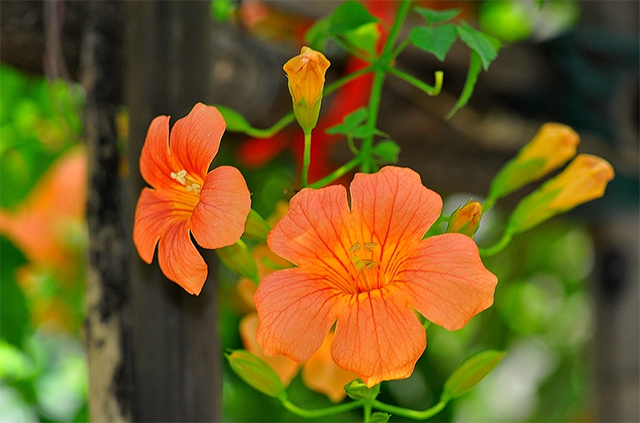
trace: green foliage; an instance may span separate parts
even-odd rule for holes
[[[0,236],[0,251],[2,255],[2,271],[0,274],[0,338],[10,344],[18,348],[22,348],[24,339],[27,332],[31,330],[30,319],[30,315],[25,296],[21,289],[18,285],[16,279],[16,272],[18,268],[26,264],[27,260],[21,251],[17,248],[5,236]]]
[[[212,17],[219,22],[224,22],[228,20],[236,9],[236,3],[232,0],[212,0],[210,9]]]
[[[457,38],[457,33],[455,25],[446,24],[438,26],[418,27],[413,28],[410,34],[410,41],[417,47],[433,54],[441,61],[444,61],[447,53]]]
[[[370,14],[368,10],[360,3],[355,1],[350,0],[340,4],[333,12],[330,16],[319,20],[310,28],[305,36],[305,39],[313,49],[324,51],[328,40],[333,39],[339,43],[358,48],[368,52],[371,52],[376,40],[374,29],[370,24],[377,22],[377,18]]]
[[[41,79],[30,79],[11,68],[3,65],[0,69],[0,90],[2,97],[0,104],[0,158],[1,163],[0,174],[4,189],[0,190],[0,206],[7,208],[15,207],[27,194],[39,178],[58,155],[79,141],[82,126],[79,112],[82,106],[82,94],[78,87],[70,87],[60,81],[50,84]]]
[[[463,362],[451,375],[445,383],[443,392],[441,396],[441,401],[447,401],[459,397],[471,389],[489,374],[498,364],[504,356],[504,352],[500,351],[488,350],[476,354]]]

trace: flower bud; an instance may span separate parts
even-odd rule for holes
[[[563,165],[576,154],[576,148],[580,141],[579,135],[572,129],[565,125],[557,123],[545,123],[531,141],[521,149],[518,155],[504,166],[495,177],[492,183],[488,197],[494,201],[543,176]]]
[[[271,228],[270,226],[255,210],[251,209],[247,217],[245,225],[245,230],[244,235],[254,240],[262,242],[266,242],[266,238]]]
[[[244,381],[257,390],[269,396],[283,400],[287,398],[286,388],[280,378],[270,366],[258,357],[245,350],[235,350],[226,356],[231,367],[237,375],[241,377]]]
[[[469,201],[469,202],[455,211],[450,217],[448,226],[446,230],[447,233],[461,233],[467,235],[472,238],[478,229],[482,214],[482,206],[479,202],[473,201]]]
[[[284,71],[287,73],[289,90],[292,97],[294,113],[298,122],[305,132],[311,131],[316,125],[318,119],[323,93],[326,71],[330,63],[322,53],[315,51],[308,47],[302,47],[300,55],[291,58],[283,67]]]
[[[248,278],[258,283],[258,275],[256,263],[244,242],[240,238],[237,242],[229,246],[216,249],[216,253],[223,264],[240,276]]]
[[[511,216],[507,229],[512,234],[523,232],[558,214],[569,210],[585,202],[601,197],[604,193],[607,183],[614,178],[614,171],[611,165],[605,160],[599,157],[585,154],[580,154],[561,173],[547,182],[519,203]]]

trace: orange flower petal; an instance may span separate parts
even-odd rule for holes
[[[356,373],[370,388],[383,380],[400,379],[411,375],[416,362],[426,347],[426,333],[416,317],[401,297],[396,296],[393,288],[362,293],[356,296],[345,296],[341,298],[341,308],[336,325],[335,337],[332,348],[333,359],[340,367]]]
[[[318,351],[304,364],[301,375],[304,383],[307,387],[317,392],[323,393],[333,402],[339,402],[345,398],[346,394],[344,386],[359,376],[354,373],[343,369],[336,365],[331,356],[331,347],[334,337],[334,333],[330,332],[325,339]]]
[[[351,220],[349,213],[345,187],[336,185],[327,187],[320,190],[304,189],[297,193],[291,200],[288,212],[273,229],[267,238],[268,244],[272,251],[291,262],[301,266],[320,266],[337,277],[346,277],[348,270],[343,263],[349,263],[348,250],[350,246],[342,244],[342,238],[345,233],[345,223]]]
[[[221,166],[211,171],[206,177],[200,193],[200,200],[194,210],[190,222],[190,228],[198,244],[206,248],[212,249],[219,248],[233,244],[238,240],[244,231],[246,219],[251,207],[250,193],[244,178],[238,169],[230,166]]]
[[[215,107],[197,103],[186,117],[177,120],[172,129],[170,137],[171,152],[182,169],[186,170],[188,174],[204,178],[213,159],[217,153],[226,124],[221,114]]]
[[[449,330],[460,329],[476,314],[492,305],[494,291],[498,278],[483,266],[475,242],[467,236],[462,234],[451,233],[424,239],[413,256],[407,259],[396,275],[398,283],[393,285],[403,292],[410,305],[431,321]]]
[[[298,268],[293,268],[274,272],[261,281],[254,297],[254,303],[258,312],[260,323],[256,337],[257,341],[263,348],[265,354],[269,356],[284,354],[296,361],[304,361],[308,359],[318,350],[335,319],[332,315],[332,305],[335,301],[335,294],[334,290],[327,288],[323,281],[324,276],[311,274]]]
[[[169,141],[169,116],[157,116],[150,124],[141,153],[140,160],[140,172],[144,180],[156,189],[169,186],[171,181],[170,176],[171,172],[174,171],[173,165],[170,160]]]
[[[419,174],[408,168],[402,168],[391,166],[383,167],[377,174],[356,174],[350,188],[353,214],[356,221],[360,221],[377,238],[377,242],[385,248],[381,258],[383,262],[395,253],[395,246],[402,242],[419,241],[440,215],[442,207],[442,201],[439,195],[422,184]]]
[[[161,236],[175,219],[172,209],[174,201],[173,199],[161,194],[157,191],[149,188],[143,188],[140,195],[136,208],[134,221],[133,236],[134,243],[140,256],[146,263],[150,264],[153,260],[156,245]]]
[[[206,280],[207,274],[207,266],[200,254],[192,242],[190,238],[186,220],[185,222],[177,222],[168,226],[159,241],[158,248],[158,262],[161,269],[167,278],[178,284],[191,294],[199,294]]]
[[[281,355],[271,357],[264,355],[262,349],[257,343],[255,339],[259,322],[257,313],[250,313],[242,318],[239,325],[239,329],[244,348],[264,361],[271,366],[281,379],[285,386],[288,386],[291,381],[299,371],[301,364],[292,360],[285,356]]]

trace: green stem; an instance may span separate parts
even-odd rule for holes
[[[309,185],[309,187],[314,188],[319,188],[323,187],[344,175],[348,172],[357,167],[361,162],[361,157],[356,157],[351,160],[330,174],[323,178]]]
[[[410,9],[411,0],[403,0],[398,10],[395,21],[379,60],[373,65],[374,73],[374,79],[372,83],[368,112],[367,127],[375,128],[378,116],[383,85],[387,70],[391,67],[391,63],[394,59],[393,52],[395,43],[403,23]],[[374,133],[362,140],[361,155],[362,159],[361,170],[365,173],[369,173],[374,168],[375,164],[372,154]]]
[[[440,92],[442,88],[443,78],[443,71],[435,71],[435,85],[431,86],[416,78],[406,73],[395,68],[389,68],[388,72],[402,79],[418,88],[430,96],[437,96]]]
[[[512,236],[510,232],[505,232],[502,237],[497,243],[492,246],[488,248],[483,248],[479,249],[481,256],[485,257],[493,255],[501,251],[511,242]]]
[[[446,405],[446,401],[441,401],[432,407],[422,411],[418,411],[404,408],[383,403],[375,399],[371,401],[372,406],[376,409],[396,415],[409,418],[416,420],[425,420],[437,414],[444,409]]]
[[[326,86],[323,92],[323,97],[331,94],[354,79],[372,71],[372,67],[368,65],[368,67],[357,70],[341,78]]]
[[[293,112],[290,112],[269,128],[261,129],[250,127],[244,132],[251,137],[262,138],[268,138],[274,135],[282,129],[291,123],[295,120],[295,116]]]
[[[311,148],[311,130],[307,131],[304,131],[304,151],[303,156],[302,179],[302,188],[308,187],[308,172],[310,164]]]
[[[284,408],[298,416],[308,419],[313,419],[341,413],[363,406],[367,400],[361,400],[349,402],[321,409],[311,410],[304,409],[295,405],[288,399],[284,399],[282,402]]]
[[[372,406],[370,401],[368,401],[364,404],[363,409],[363,423],[369,423],[371,418],[372,410]]]

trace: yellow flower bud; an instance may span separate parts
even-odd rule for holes
[[[512,234],[522,232],[533,227],[555,215],[569,210],[585,202],[598,198],[603,195],[608,182],[614,178],[614,171],[612,166],[605,160],[599,157],[586,154],[580,154],[559,174],[548,181],[518,204],[511,217],[507,230]]]
[[[322,53],[315,51],[308,47],[303,46],[299,55],[292,58],[282,67],[287,74],[289,90],[292,97],[295,116],[303,130],[308,131],[314,128],[317,122],[323,93],[326,71],[331,64]]]
[[[446,230],[447,233],[461,233],[469,236],[473,238],[479,226],[482,215],[482,206],[479,202],[473,201],[469,201],[469,202],[455,211],[450,217],[448,226]]]
[[[557,123],[545,123],[531,141],[521,149],[518,155],[504,166],[493,180],[489,195],[490,199],[495,200],[512,192],[528,183],[540,178],[564,164],[576,154],[576,148],[580,141],[579,135],[572,129],[565,125]]]

